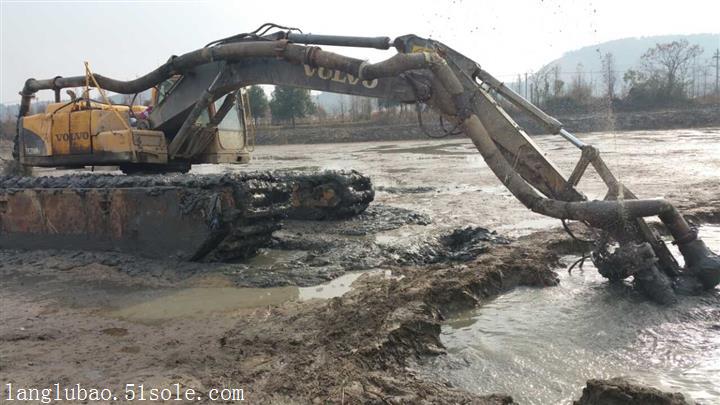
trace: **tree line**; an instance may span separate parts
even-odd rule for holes
[[[642,54],[639,65],[623,72],[618,70],[614,55],[609,52],[601,55],[601,69],[598,83],[595,75],[585,71],[581,63],[569,79],[565,76],[558,65],[547,66],[523,80],[520,76],[514,84],[517,91],[535,104],[552,114],[581,113],[610,109],[617,110],[643,110],[670,107],[685,107],[720,102],[720,94],[716,82],[706,80],[716,66],[708,64],[703,65],[703,83],[699,83],[696,75],[691,74],[704,50],[697,45],[691,45],[685,39],[666,43],[659,43]],[[322,122],[331,118],[323,108],[313,103],[308,90],[276,85],[269,101],[262,88],[253,85],[249,90],[252,110],[255,119],[276,124],[288,123],[295,127],[296,119],[312,117],[314,121]],[[348,106],[341,100],[334,118],[342,121],[383,120],[391,112],[395,113],[393,119],[406,116],[411,120],[413,106],[408,107],[391,100],[373,100],[361,97],[349,96]]]
[[[269,123],[277,125],[288,124],[295,128],[297,120],[311,117],[314,121],[323,122],[331,120],[338,121],[348,121],[352,122],[365,121],[378,118],[377,112],[399,112],[393,116],[403,115],[406,110],[406,106],[395,100],[377,99],[350,95],[340,98],[335,116],[331,116],[323,107],[313,102],[309,90],[305,89],[287,86],[275,86],[269,99],[262,87],[255,85],[247,88],[251,113],[256,125]]]
[[[516,83],[516,90],[530,99],[530,101],[551,113],[579,113],[608,108],[615,110],[640,110],[670,107],[682,107],[716,103],[720,101],[714,64],[707,63],[703,66],[701,83],[695,73],[697,59],[702,55],[703,49],[684,40],[665,43],[659,43],[645,51],[642,55],[638,66],[622,72],[617,69],[613,53],[606,53],[601,55],[600,83],[595,82],[593,75],[589,78],[582,65],[578,65],[569,80],[563,80],[561,68],[556,65],[548,66],[529,76],[524,85],[520,77]],[[602,90],[596,95],[598,86]],[[709,76],[715,79],[708,81]]]

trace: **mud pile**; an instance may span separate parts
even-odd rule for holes
[[[243,319],[220,340],[225,358],[235,360],[226,377],[252,388],[251,396],[261,402],[322,402],[439,403],[512,404],[512,398],[505,395],[478,396],[452,387],[445,383],[427,380],[414,370],[411,360],[419,356],[432,356],[445,353],[439,336],[441,321],[453,312],[470,308],[497,294],[519,285],[546,286],[556,284],[556,276],[552,269],[558,260],[555,254],[537,246],[545,243],[520,241],[516,246],[494,244],[474,261],[461,265],[398,268],[392,278],[379,275],[365,275],[356,281],[356,288],[343,296],[302,309],[291,306],[270,309],[262,314],[263,322],[250,318]]]
[[[421,266],[439,263],[454,263],[470,261],[487,250],[492,245],[508,243],[508,240],[485,228],[472,226],[432,233],[428,232],[419,237],[386,236],[383,232],[392,231],[407,225],[426,226],[432,222],[428,216],[406,209],[380,204],[374,204],[363,214],[346,221],[327,221],[323,222],[303,221],[286,221],[284,229],[275,234],[273,249],[284,251],[299,251],[308,252],[305,256],[288,265],[297,268],[305,268],[306,273],[316,272],[319,268],[326,268],[328,273],[332,273],[411,265]]]
[[[613,378],[608,380],[590,379],[583,391],[581,398],[573,403],[575,405],[680,405],[691,405],[695,403],[688,401],[681,393],[667,393],[651,387],[632,383],[622,378]]]
[[[420,245],[415,249],[403,252],[394,252],[390,249],[391,253],[397,254],[397,264],[411,264],[420,265],[424,264],[447,263],[470,261],[488,250],[491,245],[509,243],[508,239],[499,236],[494,232],[482,227],[472,226],[467,226],[440,235]]]

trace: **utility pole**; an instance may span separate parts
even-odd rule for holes
[[[720,96],[719,76],[720,68],[720,48],[718,48],[712,57],[715,61],[716,76],[715,81],[715,92],[717,96]]]
[[[528,74],[526,71],[525,76],[525,97],[527,100],[528,96]]]
[[[518,74],[517,77],[517,92],[518,94],[522,94],[522,88],[523,84],[522,82],[522,78],[520,74]]]

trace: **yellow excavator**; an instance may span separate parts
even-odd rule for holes
[[[355,37],[305,34],[296,29],[266,23],[257,30],[217,40],[197,50],[170,59],[154,71],[131,81],[120,81],[87,71],[82,76],[27,80],[23,88],[14,156],[24,166],[51,166],[119,165],[125,173],[187,171],[193,163],[248,163],[250,143],[243,87],[255,84],[287,85],[323,91],[388,99],[431,107],[453,126],[446,133],[464,132],[499,179],[529,210],[565,221],[580,221],[603,232],[591,257],[604,277],[615,280],[633,277],[636,285],[652,299],[664,303],[674,302],[676,292],[697,292],[714,288],[720,281],[720,258],[711,252],[673,205],[661,199],[640,200],[613,175],[597,150],[563,128],[562,124],[510,89],[475,62],[440,42],[412,35],[397,37]],[[115,249],[150,255],[195,260],[224,260],[250,254],[266,242],[291,203],[312,212],[330,208],[348,215],[362,211],[372,197],[369,179],[351,171],[333,179],[288,180],[271,173],[257,174],[130,176],[88,175],[31,178],[6,176],[0,179],[0,246],[20,248],[64,247],[87,249]],[[566,179],[503,107],[509,105],[534,119],[551,133],[562,137],[580,150],[579,162]],[[60,90],[85,86],[130,95],[153,89],[151,106],[112,105],[107,98],[91,100],[88,92],[61,103]],[[316,45],[385,49],[395,48],[396,54],[376,64],[324,50]],[[606,199],[590,201],[576,188],[587,168],[592,166],[608,188]],[[671,234],[686,262],[681,268],[657,233],[644,220],[648,217],[658,217]],[[55,101],[42,114],[27,115],[33,95],[42,89],[55,91]]]
[[[196,152],[184,159],[168,159],[168,138],[163,130],[151,129],[147,120],[154,107],[161,104],[167,93],[183,77],[172,77],[152,88],[150,106],[113,104],[101,89],[102,100],[90,100],[87,88],[80,100],[72,90],[67,90],[71,101],[61,102],[58,94],[54,103],[47,104],[45,112],[23,117],[15,153],[23,165],[45,167],[119,166],[125,174],[160,172],[189,172],[192,163],[249,163],[252,138],[248,128],[249,112],[244,107],[248,102],[246,93],[236,91],[207,106],[194,125],[205,125],[205,132],[193,134],[192,141],[202,142],[202,148],[195,146]],[[88,67],[86,82],[95,80]],[[217,122],[209,122],[212,116]]]

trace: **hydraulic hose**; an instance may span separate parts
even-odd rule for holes
[[[124,94],[131,94],[144,91],[176,75],[197,66],[215,61],[231,61],[249,57],[271,57],[282,56],[287,50],[288,42],[284,40],[277,41],[262,41],[240,42],[199,49],[179,56],[173,56],[165,63],[149,73],[133,80],[123,81],[114,79],[98,74],[93,75],[100,86],[107,90]],[[57,77],[52,79],[38,80],[32,78],[27,80],[21,92],[22,99],[19,114],[20,118],[27,114],[32,97],[37,91],[50,89],[57,90],[70,87],[81,87],[85,85],[85,76],[74,76],[72,77]]]
[[[396,76],[410,70],[431,69],[439,86],[435,94],[449,93],[455,111],[461,121],[466,132],[490,168],[516,198],[532,211],[555,218],[587,221],[602,228],[611,220],[659,215],[663,221],[672,225],[671,231],[679,237],[688,234],[689,228],[672,205],[663,200],[637,200],[566,202],[543,197],[522,178],[502,155],[477,116],[472,111],[463,86],[443,58],[436,53],[425,53],[397,54],[386,60],[374,64],[326,51],[319,48],[293,44],[286,40],[238,42],[203,48],[178,56],[171,57],[167,62],[151,72],[134,80],[122,81],[99,75],[94,75],[98,85],[107,90],[125,94],[137,93],[152,87],[171,77],[200,65],[216,61],[235,61],[251,57],[278,57],[293,63],[334,69],[351,74],[362,80]],[[76,76],[43,80],[28,79],[22,91],[22,99],[19,117],[26,115],[33,94],[40,90],[84,86],[86,76]]]

